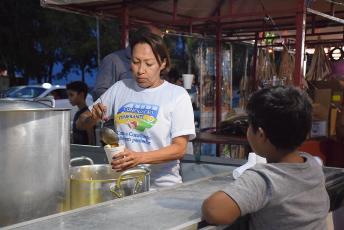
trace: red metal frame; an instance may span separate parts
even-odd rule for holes
[[[259,35],[257,31],[256,33],[254,47],[253,54],[253,58],[252,75],[253,80],[252,78],[252,80],[254,84],[253,86],[255,91],[256,87],[257,78],[256,73],[257,64],[258,50],[258,43]]]
[[[221,69],[221,49],[222,51],[221,42],[221,28],[219,24],[217,28],[216,41],[216,86],[216,127],[220,127],[219,126],[221,119],[221,106],[222,108],[221,95],[222,78]]]
[[[222,71],[221,64],[222,60],[221,56],[222,52],[222,47],[221,40],[222,30],[221,26],[220,21],[217,23],[216,30],[216,57],[215,61],[216,67],[216,96],[216,114],[216,127],[219,127],[220,125],[222,114],[222,94],[221,96],[222,90],[221,91],[222,86]],[[220,156],[220,149],[218,144],[216,147],[216,156]],[[217,10],[218,15],[220,15],[220,4],[223,4],[223,1],[221,1],[218,6],[216,10]]]
[[[125,4],[121,7],[123,7],[122,16],[122,24],[121,41],[121,47],[124,48],[125,48],[128,42],[129,30],[129,10],[127,5]]]
[[[173,3],[173,22],[175,22],[177,14],[177,8],[178,0],[174,0]]]
[[[296,14],[296,44],[295,48],[296,52],[295,57],[294,81],[294,85],[302,87],[303,72],[304,64],[304,53],[305,32],[306,10],[306,0],[298,0],[298,10]]]
[[[228,42],[231,42],[245,41],[256,40],[274,39],[278,38],[295,38],[296,35],[282,35],[275,37],[252,37],[254,36],[250,34],[248,35],[244,35],[238,34],[240,35],[233,35],[233,38],[227,38],[221,39]],[[342,32],[338,32],[330,32],[312,33],[306,33],[305,35],[307,39],[307,36],[312,37],[323,35],[335,35],[342,34]],[[310,43],[313,41],[318,42],[314,40],[307,40],[306,38],[305,43],[305,44]]]
[[[185,25],[189,23],[190,19],[192,20],[192,23],[203,22],[211,21],[215,22],[222,21],[226,19],[236,19],[254,17],[263,17],[267,14],[271,14],[284,15],[292,13],[290,12],[294,12],[298,9],[294,8],[290,8],[292,9],[283,10],[269,11],[265,13],[266,12],[254,12],[237,14],[233,14],[218,16],[198,17],[192,17],[185,15],[178,14],[179,17],[182,17],[186,19],[181,19],[175,20],[174,24],[181,25]],[[148,10],[150,10],[154,12],[163,14],[168,15],[173,15],[171,12],[163,10],[152,8],[154,7],[141,6],[144,8]],[[166,20],[164,23],[170,24],[171,22],[172,21],[167,22]]]

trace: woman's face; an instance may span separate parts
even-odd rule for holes
[[[131,65],[132,71],[136,81],[140,87],[145,88],[153,88],[160,85],[164,82],[160,77],[160,72],[164,69],[166,64],[163,60],[160,66],[149,44],[143,43],[139,43],[134,46],[132,53],[132,58]]]

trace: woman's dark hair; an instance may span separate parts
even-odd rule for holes
[[[294,87],[283,87],[279,86],[260,90],[254,93],[249,100],[247,107],[247,111],[250,125],[252,126],[254,132],[256,132],[258,128],[262,128],[270,141],[278,150],[292,151],[302,144],[306,138],[311,128],[312,116],[312,105],[307,95]]]
[[[162,62],[165,61],[166,63],[165,67],[162,71],[166,72],[169,70],[170,66],[170,58],[168,52],[168,50],[162,38],[162,37],[159,36],[149,32],[145,32],[143,33],[137,32],[133,37],[130,44],[131,48],[131,52],[133,52],[134,47],[138,44],[148,44],[151,48],[154,54],[154,55],[158,62],[161,67]]]
[[[78,94],[82,92],[84,93],[84,98],[86,99],[87,94],[88,92],[88,88],[87,84],[83,83],[85,82],[79,81],[76,81],[72,82],[66,85],[66,89],[69,90],[77,92]]]

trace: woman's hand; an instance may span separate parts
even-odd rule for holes
[[[142,158],[144,154],[136,152],[130,150],[125,148],[123,152],[120,153],[113,157],[113,159],[111,163],[113,169],[117,171],[124,171],[128,169],[132,168],[142,163]]]
[[[107,111],[107,107],[101,103],[99,103],[95,104],[92,108],[91,112],[92,116],[92,120],[93,119],[97,121],[102,120],[106,121],[108,119],[106,115]]]
[[[81,114],[79,118],[76,122],[76,125],[77,129],[82,130],[92,130],[99,120],[104,120],[105,122],[108,118],[106,116],[107,109],[106,106],[100,103],[97,103],[97,104],[93,106],[91,111],[88,110]]]
[[[116,154],[111,163],[113,169],[117,171],[123,171],[136,166],[140,164],[156,164],[168,162],[174,160],[178,160],[182,158],[185,153],[188,140],[188,135],[176,137],[172,139],[172,144],[168,146],[156,150],[145,152],[135,152],[125,148],[123,152]]]

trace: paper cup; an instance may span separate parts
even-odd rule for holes
[[[194,76],[193,74],[182,74],[183,80],[183,85],[185,89],[191,89],[192,84]]]
[[[116,147],[109,147],[105,146],[104,149],[106,153],[106,155],[109,163],[110,165],[113,157],[114,156],[119,153],[124,151],[125,146],[123,145]]]

